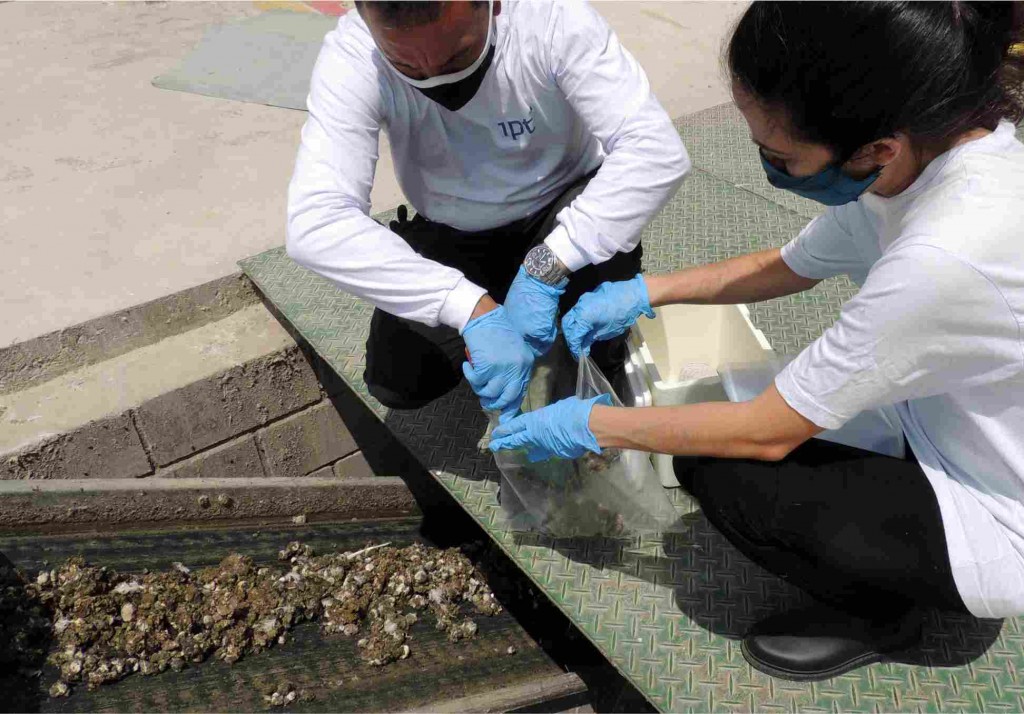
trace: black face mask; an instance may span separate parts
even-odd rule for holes
[[[496,46],[492,44],[484,60],[476,70],[469,76],[457,82],[430,88],[413,88],[450,111],[457,111],[467,104],[476,94],[492,62]]]

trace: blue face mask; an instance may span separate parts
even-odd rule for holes
[[[772,165],[761,153],[760,157],[769,182],[774,187],[790,191],[805,198],[830,206],[840,206],[856,200],[880,175],[881,168],[862,180],[857,180],[843,173],[838,166],[831,165],[816,174],[803,177],[794,177]]]

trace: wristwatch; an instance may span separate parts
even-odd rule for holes
[[[547,245],[542,243],[531,249],[525,257],[523,265],[527,273],[541,282],[551,286],[555,286],[562,282],[569,275],[569,271],[554,254]]]

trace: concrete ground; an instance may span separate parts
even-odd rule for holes
[[[235,261],[284,242],[285,191],[305,113],[153,88],[151,79],[177,64],[212,25],[256,14],[260,9],[249,2],[42,3],[0,2],[0,124],[5,142],[0,158],[0,286],[0,348],[199,284],[236,271]],[[673,118],[729,99],[720,64],[721,43],[744,4],[728,2],[598,2],[598,7],[646,69],[659,98]],[[402,199],[384,146],[373,197],[375,211],[391,208]]]

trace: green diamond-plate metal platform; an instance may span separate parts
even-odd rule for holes
[[[740,655],[739,638],[750,625],[768,613],[799,603],[803,595],[745,559],[707,522],[684,491],[672,491],[673,500],[689,527],[685,533],[636,540],[586,539],[558,540],[508,529],[496,498],[497,474],[491,458],[474,447],[486,424],[476,399],[465,385],[425,408],[414,412],[390,412],[369,396],[361,378],[371,307],[291,262],[280,248],[243,260],[242,267],[273,304],[525,572],[634,685],[661,711],[796,711],[819,712],[940,711],[1021,711],[1024,707],[1024,634],[1021,620],[991,621],[932,614],[923,646],[894,662],[874,665],[820,684],[778,681],[751,669]],[[677,122],[699,168],[644,234],[646,269],[661,272],[785,243],[817,212],[755,179],[759,166],[738,114],[732,107],[717,107]],[[831,324],[852,287],[847,281],[828,281],[809,293],[751,307],[754,320],[780,352],[798,351]]]
[[[751,142],[749,131],[738,109],[730,103],[713,107],[679,119],[675,123],[686,146],[696,170],[718,177],[741,189],[769,199],[807,218],[812,218],[823,212],[823,207],[819,204],[786,191],[775,188],[768,183],[755,147]]]
[[[774,188],[767,181],[757,153],[750,140],[749,131],[739,111],[734,104],[728,102],[679,119],[675,123],[687,148],[696,171],[703,172],[722,179],[737,187],[769,199],[807,218],[815,217],[823,212],[823,207],[819,204],[786,191]],[[1016,136],[1024,142],[1024,124],[1017,128]]]

